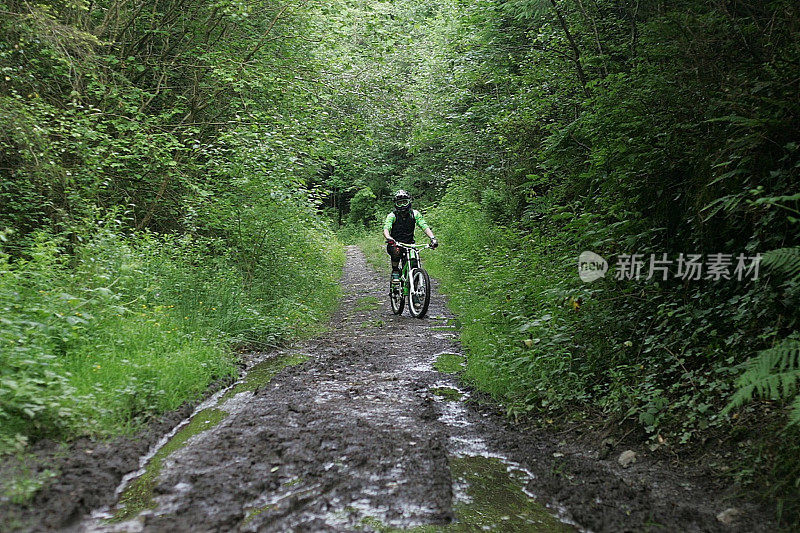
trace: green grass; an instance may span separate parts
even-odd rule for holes
[[[160,313],[156,310],[134,319],[118,317],[98,326],[103,329],[94,333],[91,343],[83,343],[75,348],[66,359],[63,367],[69,374],[69,385],[73,388],[71,409],[80,422],[76,428],[83,432],[94,430],[100,434],[135,428],[143,414],[164,412],[176,408],[186,401],[201,396],[212,379],[233,379],[237,372],[232,356],[221,341],[200,338],[189,332],[182,331],[165,316],[157,326],[151,320]]]
[[[427,258],[426,266],[431,274],[441,281],[441,289],[448,296],[449,306],[458,318],[458,332],[467,357],[464,379],[512,409],[526,410],[529,402],[539,402],[542,395],[552,400],[568,401],[573,391],[584,389],[580,376],[565,371],[560,366],[569,365],[569,356],[563,344],[547,342],[527,347],[522,342],[532,335],[550,340],[557,326],[570,319],[569,308],[562,303],[564,296],[554,291],[554,281],[558,279],[557,247],[549,244],[550,250],[542,249],[544,245],[531,238],[523,244],[519,235],[495,223],[475,204],[463,204],[457,196],[452,204],[447,199],[427,216],[439,236],[440,247]],[[550,316],[539,323],[533,323],[532,318]]]
[[[445,373],[456,373],[464,370],[464,365],[465,359],[462,355],[454,353],[440,353],[437,357],[433,365],[436,370]]]

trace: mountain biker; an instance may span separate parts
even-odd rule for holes
[[[404,251],[395,242],[413,244],[415,227],[419,226],[430,239],[431,247],[436,249],[438,242],[428,224],[420,212],[411,208],[413,198],[409,193],[401,189],[396,192],[394,196],[395,209],[387,215],[384,223],[383,232],[387,242],[387,253],[391,256],[392,272],[392,283],[399,283],[400,277],[399,263]]]

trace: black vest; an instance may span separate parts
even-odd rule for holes
[[[396,210],[394,210],[395,218],[390,234],[393,239],[402,243],[414,243],[415,220],[412,209],[405,211]]]

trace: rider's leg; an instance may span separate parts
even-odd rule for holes
[[[399,265],[402,254],[402,250],[398,247],[391,244],[387,244],[387,253],[391,256],[392,274],[393,279],[399,277],[400,274]]]

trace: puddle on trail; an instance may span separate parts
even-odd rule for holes
[[[189,422],[160,448],[150,460],[143,474],[132,480],[120,497],[117,505],[121,508],[111,517],[112,522],[122,521],[132,518],[142,511],[153,507],[152,494],[164,459],[171,454],[184,446],[189,438],[216,425],[226,417],[228,413],[215,408],[207,408],[194,415]]]
[[[540,532],[560,532],[575,531],[572,527],[562,522],[552,515],[549,510],[526,493],[524,486],[530,479],[530,475],[524,471],[509,465],[499,458],[479,456],[451,457],[450,468],[454,483],[456,501],[454,511],[456,519],[453,523],[432,530],[447,532],[462,532],[481,530],[519,531]]]
[[[449,427],[449,463],[454,494],[453,508],[455,519],[451,524],[440,526],[421,526],[408,530],[418,532],[524,531],[529,532],[559,532],[576,531],[575,526],[559,516],[565,515],[539,503],[526,487],[535,478],[532,473],[514,461],[492,451],[481,435],[481,431],[474,421],[465,402],[470,396],[469,392],[460,388],[456,374],[464,369],[466,361],[463,354],[444,352],[433,355],[433,367],[441,373],[450,375],[444,376],[429,389],[436,397],[439,420]],[[373,523],[369,526],[379,530]]]
[[[440,387],[434,387],[430,389],[434,395],[447,401],[459,401],[462,399],[463,393],[457,389],[453,387],[445,386]]]
[[[153,490],[155,486],[165,458],[184,447],[190,438],[214,427],[224,420],[229,414],[224,408],[224,404],[239,393],[253,391],[266,384],[284,368],[302,363],[308,359],[307,355],[296,352],[271,356],[253,365],[240,380],[216,394],[200,405],[190,417],[178,426],[160,442],[143,460],[143,467],[132,475],[126,476],[117,491],[120,495],[114,508],[93,513],[93,517],[103,519],[109,523],[116,523],[132,519],[145,510],[154,508]]]
[[[479,428],[474,422],[464,401],[470,397],[469,392],[460,388],[455,375],[465,368],[465,357],[459,353],[444,352],[431,355],[428,365],[418,362],[408,370],[442,372],[441,378],[427,389],[435,396],[439,420],[449,427],[449,465],[453,490],[453,522],[445,525],[419,525],[405,528],[383,522],[376,514],[370,514],[368,509],[363,509],[359,529],[378,532],[457,533],[484,531],[567,532],[576,531],[576,527],[565,518],[559,518],[565,514],[539,503],[526,487],[535,478],[532,473],[514,461],[492,451],[481,435]]]
[[[371,517],[361,520],[362,528],[386,533],[404,531],[418,533],[464,533],[478,531],[572,532],[575,528],[552,515],[551,511],[531,497],[523,488],[530,479],[530,474],[496,457],[476,456],[451,456],[450,461],[451,474],[454,484],[454,521],[446,525],[426,525],[403,529],[390,527]]]

